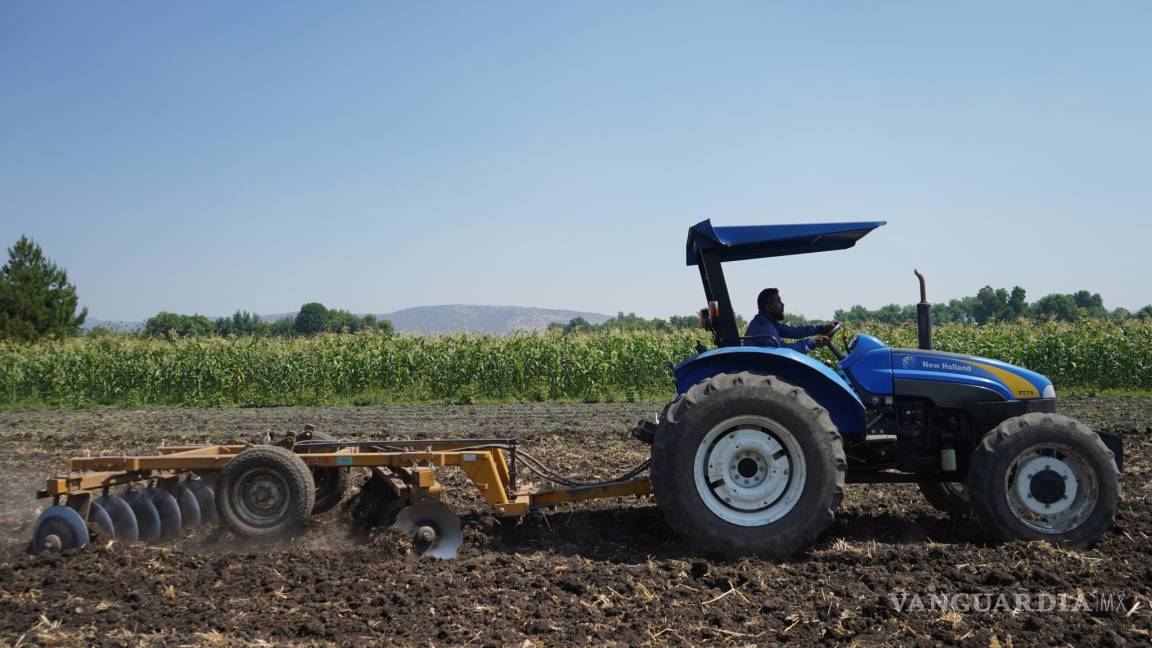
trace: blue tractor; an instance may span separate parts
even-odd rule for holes
[[[874,336],[859,334],[838,349],[834,329],[829,347],[838,360],[833,367],[791,349],[768,347],[740,335],[722,269],[723,262],[845,249],[885,222],[718,227],[705,220],[689,229],[686,263],[699,269],[709,307],[701,312],[701,323],[713,333],[715,348],[698,347],[698,353],[674,367],[678,393],[655,422],[641,423],[635,435],[650,443],[653,494],[671,526],[700,548],[722,555],[786,556],[807,547],[832,523],[847,483],[915,482],[931,504],[955,515],[974,515],[988,535],[1001,540],[1038,539],[1073,547],[1089,546],[1114,524],[1122,453],[1120,438],[1094,432],[1073,419],[1057,414],[1054,385],[1040,374],[996,360],[932,350],[930,313],[920,272],[921,301],[918,307],[918,349],[891,348]]]

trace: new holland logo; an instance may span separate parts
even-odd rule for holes
[[[902,365],[904,369],[911,369],[915,367],[917,361],[916,357],[909,355],[902,357]]]

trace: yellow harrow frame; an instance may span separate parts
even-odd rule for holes
[[[648,477],[639,477],[613,483],[549,489],[516,489],[513,465],[505,448],[486,447],[483,440],[413,440],[407,441],[356,442],[352,445],[339,442],[310,444],[293,450],[309,468],[390,468],[403,470],[414,496],[437,497],[442,489],[436,478],[436,468],[450,466],[459,467],[498,516],[506,517],[523,516],[533,509],[586,500],[651,494],[651,485]],[[125,484],[176,478],[188,472],[207,477],[220,470],[237,455],[253,445],[182,445],[157,448],[155,454],[70,458],[68,474],[48,479],[44,489],[36,494],[41,498],[90,495],[94,491]]]

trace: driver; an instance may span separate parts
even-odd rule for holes
[[[784,315],[784,306],[777,288],[766,288],[760,292],[757,299],[758,313],[751,321],[746,331],[744,341],[746,345],[788,348],[806,354],[818,347],[827,346],[830,342],[827,336],[840,322],[830,321],[823,325],[792,326],[782,322]],[[791,343],[784,343],[781,338],[798,339]]]

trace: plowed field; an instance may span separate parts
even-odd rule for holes
[[[446,471],[447,500],[463,514],[466,541],[458,559],[439,563],[413,555],[405,539],[384,531],[364,540],[351,537],[346,514],[337,509],[317,519],[302,537],[272,546],[245,546],[209,528],[166,546],[92,545],[60,555],[30,556],[23,551],[40,505],[32,493],[72,455],[148,450],[161,444],[246,441],[312,424],[341,438],[514,437],[535,455],[574,477],[608,477],[646,459],[647,447],[630,439],[626,430],[640,417],[653,415],[656,405],[401,406],[380,408],[169,409],[156,411],[14,412],[0,414],[0,474],[6,487],[0,511],[0,645],[314,645],[367,643],[382,645],[762,645],[854,642],[861,645],[1006,645],[1148,645],[1152,638],[1152,459],[1152,401],[1145,399],[1068,399],[1060,412],[1125,435],[1127,461],[1117,525],[1091,550],[1068,551],[1040,543],[986,544],[971,523],[956,523],[929,507],[912,485],[850,485],[836,523],[811,550],[786,562],[711,560],[678,539],[649,498],[598,501],[536,513],[517,523],[494,519],[460,476]]]

